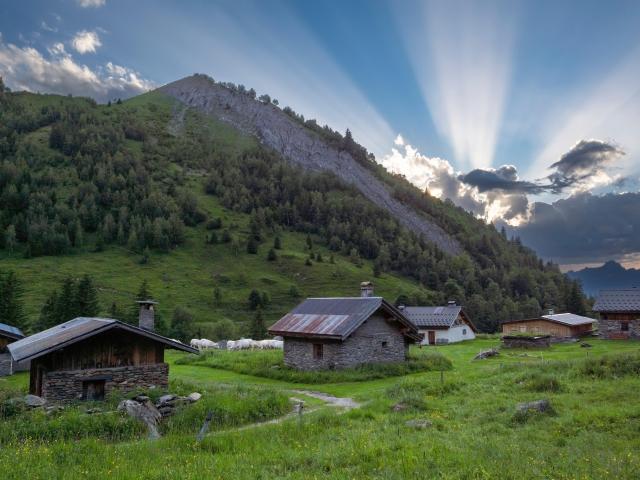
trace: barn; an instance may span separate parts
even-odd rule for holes
[[[474,339],[477,330],[466,311],[462,307],[452,301],[446,306],[431,306],[399,307],[405,316],[414,324],[418,327],[419,331],[424,337],[422,343],[424,345],[429,345],[453,343],[468,340]]]
[[[625,289],[614,289],[601,291],[593,307],[593,312],[598,312],[599,316],[598,326],[600,335],[606,339],[640,339],[640,288],[629,288]]]
[[[113,391],[125,393],[144,388],[159,388],[165,390],[168,386],[168,366],[164,361],[164,349],[169,348],[198,354],[196,349],[154,333],[148,303],[141,306],[141,317],[146,328],[137,327],[114,319],[87,317],[79,317],[10,344],[8,348],[14,361],[31,361],[29,392],[49,400],[63,401],[78,400],[100,400]]]
[[[0,324],[0,376],[5,376],[13,374],[17,369],[17,365],[13,361],[7,349],[8,344],[12,343],[25,337],[21,330],[16,327],[1,323]]]
[[[419,342],[422,338],[417,329],[400,311],[380,297],[373,296],[372,286],[368,281],[362,284],[362,297],[310,298],[304,301],[273,325],[269,330],[270,335],[283,336],[284,346],[284,361],[287,366],[302,370],[331,369],[349,368],[368,363],[402,362],[406,360],[410,343]]]
[[[551,311],[547,314],[536,318],[506,321],[502,323],[502,333],[506,335],[523,334],[531,334],[537,336],[550,336],[552,340],[557,341],[563,339],[572,339],[591,334],[593,331],[595,320],[591,318],[570,313],[564,313],[556,314]]]

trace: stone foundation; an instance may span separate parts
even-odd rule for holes
[[[640,339],[640,319],[626,321],[614,320],[604,320],[602,319],[598,321],[598,328],[601,338],[608,339]],[[622,323],[628,323],[628,331],[623,331],[621,327]]]
[[[550,347],[551,337],[549,336],[525,337],[527,336],[503,336],[502,340],[504,347],[509,348],[546,348]]]
[[[0,376],[6,376],[11,375],[18,372],[27,371],[30,369],[30,361],[20,362],[21,363],[14,362],[9,353],[0,353]]]
[[[117,391],[125,394],[139,389],[158,388],[165,391],[168,387],[168,374],[169,368],[166,363],[144,365],[80,370],[47,372],[44,376],[42,383],[42,397],[51,401],[67,401],[83,399],[83,381],[99,381],[104,380],[104,386],[105,396]]]

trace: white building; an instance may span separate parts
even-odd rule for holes
[[[400,307],[404,315],[418,327],[420,333],[424,335],[422,345],[444,344],[457,342],[474,339],[477,330],[461,306],[455,304],[455,302],[449,302],[448,306],[426,307]]]

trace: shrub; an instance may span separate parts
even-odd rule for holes
[[[614,378],[629,375],[640,375],[640,355],[636,354],[626,354],[624,355],[614,355],[604,356],[596,359],[592,358],[588,359],[576,366],[575,371],[581,375],[598,378]]]
[[[459,382],[445,382],[443,383],[438,380],[433,379],[429,380],[423,379],[404,379],[385,390],[389,398],[417,410],[425,410],[428,406],[428,397],[440,397],[459,390],[463,384]]]
[[[560,392],[562,389],[562,385],[558,379],[554,376],[537,372],[530,372],[516,379],[516,383],[523,385],[526,390],[537,392]]]

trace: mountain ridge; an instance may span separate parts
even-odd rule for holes
[[[255,136],[266,146],[272,148],[290,161],[310,170],[317,171],[330,171],[346,182],[356,186],[365,197],[390,212],[406,227],[437,245],[440,249],[449,254],[456,255],[461,253],[462,249],[458,241],[447,233],[437,224],[394,198],[383,183],[370,172],[356,162],[348,152],[335,149],[291,118],[276,106],[255,99],[245,94],[238,93],[214,82],[204,75],[197,74],[169,83],[156,90],[202,112],[230,124],[244,132]]]
[[[599,267],[587,267],[580,270],[567,272],[568,276],[573,279],[578,280],[582,283],[583,289],[586,293],[592,296],[597,295],[600,290],[627,287],[640,286],[640,269],[630,268],[626,268],[619,263],[613,260],[609,260]]]

